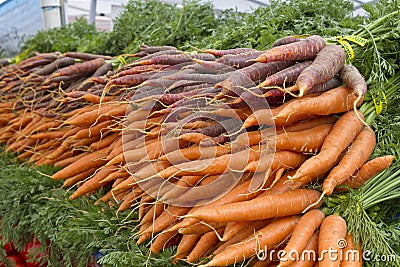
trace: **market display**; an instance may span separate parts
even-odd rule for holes
[[[400,186],[396,147],[389,153],[373,154],[383,146],[380,134],[370,124],[389,101],[395,102],[399,78],[391,58],[381,54],[376,43],[394,38],[393,32],[385,26],[397,20],[397,10],[347,36],[323,37],[317,35],[285,36],[274,41],[268,49],[262,50],[246,47],[227,49],[199,49],[189,52],[170,45],[151,46],[143,44],[136,53],[111,56],[77,52],[58,52],[40,53],[14,64],[3,61],[0,71],[0,141],[6,153],[16,153],[17,160],[38,166],[50,165],[59,169],[46,179],[63,182],[62,187],[72,192],[65,201],[73,201],[96,196],[95,206],[107,203],[118,214],[127,211],[137,213],[138,220],[127,226],[135,236],[130,240],[155,256],[172,249],[171,262],[178,265],[221,266],[244,264],[251,266],[363,266],[365,252],[375,255],[396,255],[384,266],[398,266],[398,254],[374,224],[365,210],[385,201],[398,198]],[[359,68],[352,64],[355,54],[365,57],[367,63]],[[333,250],[337,258],[332,258],[325,253]],[[367,38],[378,32],[383,34],[371,40]],[[41,255],[50,258],[51,250]],[[371,63],[371,55],[380,59]],[[370,88],[375,96],[368,95]]]

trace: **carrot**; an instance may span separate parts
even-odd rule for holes
[[[51,131],[47,132],[43,132],[31,135],[30,138],[33,139],[50,139],[61,138],[67,133],[69,129],[61,129],[63,130]]]
[[[305,60],[314,58],[317,54],[326,44],[325,40],[321,37],[317,35],[314,35],[300,41],[278,46],[269,49],[259,56],[256,60],[258,62],[268,62],[288,60]]]
[[[265,80],[263,82],[258,85],[258,87],[264,87],[272,85],[281,85],[281,84],[294,82],[300,74],[302,70],[311,65],[312,61],[304,61],[288,67],[271,75],[267,76]]]
[[[202,235],[201,236],[197,243],[187,256],[186,261],[190,262],[194,262],[203,256],[205,256],[210,249],[211,249],[219,242],[217,234],[216,234],[213,230]],[[217,232],[219,235],[221,234],[223,229],[218,229]]]
[[[107,127],[111,126],[114,122],[115,121],[109,120],[108,121],[104,121],[94,126],[91,126],[87,128],[81,130],[76,133],[73,137],[75,139],[80,139],[87,138],[103,134],[109,129]]]
[[[89,154],[89,152],[83,152],[76,155],[65,159],[60,161],[58,161],[53,165],[56,167],[65,167],[77,161],[83,157]]]
[[[191,208],[185,207],[180,207],[169,205],[167,209],[164,210],[162,214],[158,217],[156,219],[150,227],[145,230],[141,233],[143,235],[147,233],[157,233],[162,231],[171,226],[171,225],[179,220],[179,217],[187,213],[190,209]],[[174,232],[176,231],[171,231]]]
[[[228,78],[223,81],[216,84],[215,87],[218,88],[222,88],[222,92],[217,95],[216,99],[220,99],[224,96],[237,96],[241,95],[243,91],[243,87],[249,86],[252,87],[253,83],[257,83],[263,80],[268,76],[281,70],[293,64],[294,62],[288,60],[288,61],[271,62],[266,64],[262,63],[256,63],[249,66],[236,71],[231,74]]]
[[[306,179],[310,180],[330,170],[334,165],[342,152],[347,148],[362,129],[364,124],[357,118],[363,114],[357,110],[358,117],[353,109],[341,116],[334,125],[331,131],[325,139],[320,151],[317,155],[312,157],[304,162],[297,171],[295,175],[289,178],[293,181],[301,179]],[[346,132],[342,130],[346,128]]]
[[[327,195],[331,195],[335,187],[349,179],[354,172],[360,168],[368,159],[374,150],[375,149],[376,139],[374,131],[368,127],[364,127],[362,131],[358,134],[347,152],[340,161],[338,165],[332,169],[327,178],[324,180],[322,190]]]
[[[212,231],[216,229],[224,228],[226,225],[226,223],[206,222],[201,222],[197,223],[188,227],[182,228],[178,231],[179,233],[184,235],[199,234],[208,233],[206,232]]]
[[[222,222],[243,221],[248,221],[266,219],[279,216],[280,217],[301,213],[303,210],[311,204],[317,202],[321,194],[317,190],[301,189],[296,189],[290,191],[278,194],[255,198],[255,199],[243,202],[239,202],[215,207],[208,209],[197,210],[188,214],[183,217],[191,217],[208,221]],[[318,205],[322,204],[321,200]]]
[[[363,255],[361,247],[361,243],[360,243],[356,246],[353,241],[353,235],[348,233],[346,236],[345,241],[346,239],[346,245],[343,250],[343,256],[342,261],[340,266],[347,267],[361,267],[363,266],[362,261],[362,255]]]
[[[315,85],[323,83],[327,81],[336,75],[343,67],[346,59],[346,55],[342,47],[338,45],[330,44],[321,49],[313,62],[310,66],[303,70],[297,79],[296,84],[299,92],[299,96],[302,96]]]
[[[164,204],[160,202],[156,202],[146,213],[141,219],[140,221],[140,225],[143,225],[148,223],[152,223],[157,218],[161,215],[164,210]]]
[[[191,187],[193,187],[200,181],[205,177],[202,176],[182,176],[178,181],[173,188],[164,194],[160,199],[160,201],[163,201],[176,198],[180,196],[184,193]]]
[[[57,70],[58,69],[62,68],[75,64],[75,59],[70,57],[62,57],[58,59],[49,64],[42,68],[41,68],[33,73],[36,75],[47,75],[51,74]]]
[[[233,49],[222,50],[212,49],[206,49],[202,51],[205,53],[209,53],[219,57],[226,55],[232,55],[239,54],[243,53],[256,51],[255,49],[249,48],[235,48]]]
[[[122,211],[126,210],[131,207],[133,203],[136,199],[139,196],[135,195],[134,191],[130,191],[126,196],[123,201],[120,205],[117,211],[119,212]],[[113,194],[113,192],[114,191],[110,190],[111,194]]]
[[[219,244],[219,246],[211,253],[215,255],[216,255],[223,251],[228,247],[235,244],[247,239],[251,236],[253,236],[256,231],[261,229],[272,222],[272,219],[266,219],[268,220],[251,221],[246,223],[245,227],[243,229],[228,240],[224,242]]]
[[[333,214],[325,218],[320,227],[320,231],[318,241],[318,250],[320,261],[319,260],[320,265],[325,267],[334,266],[340,266],[340,256],[342,252],[342,248],[344,248],[339,246],[345,239],[347,231],[346,221],[341,217],[337,215]],[[330,251],[335,251],[333,257],[327,253]]]
[[[222,238],[222,241],[226,241],[233,237],[233,236],[239,232],[244,228],[247,226],[248,222],[228,222],[225,227]]]
[[[52,73],[50,77],[70,76],[75,74],[84,73],[90,73],[95,71],[96,70],[106,62],[103,58],[97,58],[92,60],[81,63],[79,63],[60,69],[57,71]]]
[[[113,58],[111,56],[99,55],[89,53],[77,52],[67,52],[63,54],[67,57],[84,60],[85,61],[91,60],[99,58],[102,58],[106,60]]]
[[[66,152],[70,147],[71,144],[69,142],[65,141],[49,155],[45,158],[52,159],[54,159]]]
[[[251,172],[264,172],[269,170],[272,171],[276,170],[282,167],[289,168],[295,168],[300,166],[303,162],[307,160],[307,155],[301,153],[285,150],[280,151],[262,156],[259,160],[255,160],[248,163],[245,170]]]
[[[394,156],[389,155],[391,156],[384,156],[375,158],[371,160],[366,163],[357,171],[352,175],[353,176],[343,183],[340,185],[351,187],[349,188],[355,189],[360,187],[369,179],[386,169],[390,166],[394,158]],[[342,189],[340,190],[346,190],[344,189],[346,188]]]
[[[189,55],[189,54],[167,55],[163,55],[155,56],[151,58],[147,59],[142,59],[138,61],[134,62],[134,65],[143,65],[162,64],[175,65],[187,62],[191,62],[191,59],[194,58],[202,60],[211,61],[215,60],[215,56],[207,53],[198,53],[200,54],[195,54]]]
[[[280,134],[286,132],[296,132],[306,130],[324,124],[333,124],[337,121],[338,117],[336,116],[331,115],[329,116],[321,116],[311,119],[306,120],[302,120],[290,125],[286,126],[276,127],[275,132],[276,130],[276,134]]]
[[[192,234],[190,235],[183,235],[183,236],[178,245],[176,254],[175,255],[172,261],[172,263],[176,263],[178,260],[182,259],[188,255],[192,249],[193,249],[200,238],[201,236],[201,234]]]
[[[226,66],[238,69],[240,69],[251,65],[254,64],[254,61],[250,61],[254,59],[255,59],[264,52],[260,51],[249,51],[251,52],[247,52],[238,54],[233,54],[225,55],[215,61],[218,63],[223,64]]]
[[[97,150],[99,150],[110,145],[119,137],[120,137],[120,133],[116,132],[108,135],[102,138],[98,141],[91,144],[90,143],[90,148],[96,151]]]
[[[118,78],[119,77],[130,75],[139,74],[147,72],[150,72],[162,70],[169,67],[171,65],[159,64],[155,64],[151,65],[148,65],[136,66],[129,69],[124,70],[116,73],[116,74],[114,77]]]
[[[353,92],[357,97],[356,101],[355,102],[355,106],[360,102],[367,91],[367,85],[365,80],[356,67],[355,67],[351,65],[345,64],[341,70],[340,73],[340,77],[342,81],[346,84],[346,86],[353,90]]]
[[[100,183],[104,178],[110,174],[115,171],[115,166],[110,166],[108,167],[104,167],[91,178],[83,183],[69,198],[72,200],[75,199],[84,194],[90,192],[99,188],[104,184]]]
[[[283,250],[282,255],[280,259],[280,267],[288,266],[293,263],[296,259],[299,254],[300,256],[302,252],[306,247],[308,242],[312,237],[315,231],[318,229],[325,217],[324,213],[319,210],[311,210],[304,214],[300,219],[298,223],[294,229],[291,237],[288,243]]]
[[[168,240],[169,241],[173,239],[173,237],[178,233],[174,232],[163,232],[158,235],[155,240],[151,243],[150,247],[150,251],[155,254],[157,254],[167,247]]]
[[[126,112],[128,105],[129,104],[121,103],[117,105],[108,104],[110,105],[104,105],[106,104],[101,105],[98,109],[78,115],[77,117],[69,119],[64,123],[68,124],[82,126],[86,126],[91,125],[96,122],[99,123],[109,119],[112,117],[117,116],[124,116]]]
[[[242,151],[232,154],[228,154],[208,159],[197,160],[195,167],[192,162],[186,162],[174,165],[156,174],[160,177],[164,178],[168,178],[174,175],[214,175],[221,174],[228,170],[244,170],[247,163],[255,160],[259,158],[262,152],[254,150],[258,148],[254,148],[251,150],[245,151],[247,150]]]
[[[189,147],[178,150],[172,151],[166,154],[159,157],[159,160],[167,160],[173,164],[177,164],[185,161],[189,161],[202,159],[206,159],[214,157],[218,157],[229,153],[230,149],[222,146],[206,147],[202,147],[195,145]]]
[[[275,125],[279,126],[283,124],[287,124],[295,122],[301,120],[306,115],[328,115],[346,112],[352,109],[355,101],[356,97],[352,94],[350,89],[346,87],[341,86],[323,93],[319,96],[304,98],[297,99],[294,101],[290,102],[281,109],[278,114],[274,116]]]
[[[237,262],[242,261],[255,255],[259,249],[274,248],[287,238],[293,230],[299,219],[297,216],[289,216],[280,218],[261,229],[255,232],[254,237],[247,238],[243,241],[234,245],[230,246],[218,254],[209,262],[200,266],[204,267],[209,266],[226,266]]]
[[[313,267],[315,262],[319,259],[317,259],[318,241],[318,232],[315,232],[308,241],[303,251],[299,253],[299,260],[297,260],[290,265],[292,267]],[[278,265],[282,267],[282,264]]]
[[[251,180],[245,182],[236,186],[230,191],[226,194],[210,203],[208,203],[202,206],[198,206],[191,209],[190,213],[205,209],[206,210],[213,207],[217,206],[236,202],[249,200],[261,194],[261,191],[249,192],[249,187]],[[181,228],[187,227],[196,223],[200,221],[195,218],[185,218],[182,222],[176,225],[176,230],[179,230]],[[171,228],[170,230],[175,230],[175,228]]]
[[[68,166],[52,175],[52,178],[56,180],[64,179],[68,178],[92,168],[97,168],[103,166],[106,162],[102,159],[107,155],[108,149],[109,148],[105,148],[103,149],[98,151],[87,155],[83,157],[78,161],[76,161]]]
[[[305,130],[297,132],[289,132],[280,134],[276,136],[274,141],[272,141],[272,145],[275,145],[275,150],[290,150],[307,153],[315,153],[320,150],[324,141],[326,137],[330,132],[333,126],[332,124],[324,124]]]
[[[275,41],[271,46],[271,47],[275,47],[288,44],[291,43],[297,42],[301,40],[301,39],[298,38],[293,36],[286,36],[284,37],[283,37]]]

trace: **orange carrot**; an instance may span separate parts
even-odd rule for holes
[[[307,243],[321,224],[325,217],[324,213],[319,210],[311,210],[303,215],[294,229],[291,237],[288,243],[284,249],[282,255],[280,259],[280,267],[288,266],[294,262],[297,257],[296,256],[301,254],[307,245]]]
[[[140,223],[141,225],[153,222],[160,215],[164,210],[164,203],[158,202],[157,202],[152,205],[152,206],[142,218],[141,217]]]
[[[213,231],[203,234],[201,237],[187,256],[186,261],[190,262],[194,262],[203,256],[205,256],[210,249],[211,249],[219,242],[217,234]],[[217,231],[220,236],[222,229],[218,229]]]
[[[35,139],[50,139],[61,138],[67,133],[69,129],[63,129],[61,130],[53,131],[37,133],[30,136],[30,138]]]
[[[201,236],[201,234],[192,234],[190,235],[183,235],[183,236],[178,245],[176,254],[175,255],[172,261],[172,263],[176,263],[179,259],[182,259],[188,255],[192,249],[193,249],[200,238]]]
[[[359,113],[357,116],[356,111],[352,110],[342,115],[334,125],[330,133],[325,139],[320,152],[316,155],[305,161],[299,168],[294,176],[289,178],[293,181],[301,179],[306,179],[311,181],[314,178],[330,170],[334,165],[342,152],[348,147],[364,126],[363,122],[359,120],[358,116],[362,116],[362,113],[357,111]],[[346,132],[342,130],[346,128]]]
[[[71,157],[65,159],[60,161],[58,161],[53,165],[56,167],[65,167],[77,161],[85,156],[89,154],[89,152],[83,152]]]
[[[191,208],[185,207],[180,207],[169,205],[167,209],[165,209],[163,213],[153,222],[153,225],[148,228],[141,233],[141,234],[152,233],[157,233],[169,227],[174,223],[179,220],[179,217],[187,213],[190,209]]]
[[[229,240],[231,238],[240,231],[244,228],[245,228],[248,223],[249,222],[228,222],[226,225],[226,226],[223,233],[222,240],[223,241]]]
[[[138,196],[136,195],[135,195],[134,191],[130,191],[126,196],[123,201],[119,206],[118,210],[117,210],[118,212],[126,210],[132,206],[134,201],[135,201]],[[111,193],[113,193],[112,190],[111,191],[110,189]]]
[[[189,147],[178,150],[172,151],[166,154],[159,157],[159,160],[167,160],[174,164],[181,163],[185,161],[191,161],[201,159],[206,159],[214,157],[218,157],[228,153],[231,149],[221,146],[202,147],[194,145]]]
[[[331,115],[329,116],[321,116],[311,119],[306,120],[302,120],[288,126],[276,127],[276,134],[280,134],[284,132],[294,132],[306,130],[323,124],[333,124],[337,121],[338,117],[336,116]]]
[[[287,238],[293,230],[299,219],[297,216],[289,216],[280,218],[261,229],[255,232],[254,236],[249,237],[243,241],[228,247],[224,250],[216,255],[211,261],[201,266],[205,267],[208,266],[226,266],[249,258],[257,253],[258,249],[274,248]]]
[[[98,151],[87,155],[81,158],[80,160],[73,163],[69,165],[63,169],[53,174],[52,178],[56,180],[64,179],[68,178],[85,171],[92,168],[97,168],[104,165],[105,163],[104,159],[103,158],[107,155],[108,149],[109,148],[105,148],[103,149]]]
[[[90,148],[96,151],[97,150],[99,150],[112,144],[120,135],[120,133],[116,132],[118,133],[113,133],[108,135],[104,137],[98,141],[91,144],[90,143]]]
[[[319,191],[307,189],[295,189],[290,191],[278,194],[255,198],[255,199],[243,202],[239,202],[210,208],[193,211],[183,217],[191,217],[207,221],[221,222],[244,221],[249,221],[265,219],[276,217],[280,217],[297,214],[301,213],[308,206],[318,201],[318,200],[321,195]],[[323,203],[320,200],[319,205]]]
[[[73,137],[75,139],[79,139],[86,138],[106,133],[107,127],[111,126],[114,122],[112,120],[108,120],[100,123],[94,126],[91,126],[87,128],[85,128],[77,132]]]
[[[286,169],[299,167],[303,162],[307,160],[308,156],[304,154],[285,150],[284,150],[262,156],[259,160],[252,161],[246,165],[246,171],[255,172],[264,172],[270,170],[271,172],[276,170],[284,166]]]
[[[320,261],[320,265],[325,267],[336,266],[340,266],[340,256],[342,252],[342,247],[340,245],[345,239],[347,231],[347,226],[345,220],[341,217],[337,215],[333,214],[325,218],[320,227],[320,231],[318,241],[318,250]],[[329,251],[336,251],[332,256],[328,254]]]
[[[373,159],[364,164],[361,168],[352,175],[353,176],[343,183],[340,185],[351,187],[349,188],[355,189],[360,187],[369,179],[386,169],[390,166],[394,158],[394,156],[389,155],[391,156],[384,156],[376,158]],[[346,190],[344,189],[346,188],[342,189],[340,190]]]
[[[299,260],[297,260],[290,265],[292,267],[313,267],[315,262],[318,260],[317,249],[318,251],[318,231],[311,236],[311,237],[308,241],[303,251],[304,252],[299,252]],[[281,264],[278,266],[282,266]]]
[[[362,257],[363,255],[361,247],[361,243],[360,243],[356,246],[353,241],[353,235],[351,234],[347,234],[345,239],[347,244],[343,250],[343,256],[342,261],[340,266],[347,267],[361,267],[363,266],[362,261]]]
[[[172,240],[173,238],[177,233],[175,232],[163,232],[158,235],[155,240],[151,243],[150,247],[150,251],[155,254],[157,254],[161,252],[161,250],[165,249],[167,246],[168,241]]]
[[[75,199],[84,194],[90,192],[99,188],[104,184],[100,183],[106,176],[115,171],[115,166],[110,166],[102,169],[98,172],[91,178],[83,183],[69,198],[72,200]]]
[[[181,234],[185,235],[196,234],[201,234],[206,233],[213,230],[218,229],[225,227],[226,223],[206,222],[200,222],[185,228],[181,228],[178,232]]]
[[[333,168],[326,179],[324,180],[322,189],[325,194],[328,195],[332,194],[335,187],[349,179],[354,172],[360,168],[368,159],[374,150],[375,149],[376,139],[374,131],[368,127],[364,127],[362,131],[358,134],[347,152],[340,161],[337,166]]]
[[[302,118],[306,115],[327,115],[341,113],[351,110],[357,97],[353,95],[351,90],[346,87],[341,86],[334,89],[328,91],[320,95],[315,97],[301,98],[291,102],[284,106],[282,110],[274,117],[275,124],[278,126],[283,124],[287,124],[295,122]]]
[[[332,129],[332,124],[324,124],[305,130],[297,132],[289,132],[280,134],[275,137],[275,141],[271,141],[275,146],[275,150],[290,150],[302,152],[307,153],[315,153],[320,150],[324,141],[326,137]]]

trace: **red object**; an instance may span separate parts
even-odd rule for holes
[[[12,254],[16,252],[15,249],[15,247],[12,241],[10,241],[3,246],[5,250],[7,253],[7,255]]]
[[[9,255],[6,257],[7,261],[10,265],[11,266],[17,266],[15,265],[20,264],[24,265],[25,263],[24,259],[23,259],[19,256],[16,254],[11,254],[13,255]]]
[[[38,262],[37,261],[33,262],[29,262],[29,261],[33,261],[34,259],[38,259],[46,256],[46,253],[42,252],[38,254],[35,258],[31,259],[30,253],[36,254],[36,251],[40,249],[42,245],[41,244],[36,237],[32,241],[28,242],[20,254],[25,259],[27,267],[45,267],[47,264],[45,259],[43,259]]]

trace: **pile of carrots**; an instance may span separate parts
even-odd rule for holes
[[[144,46],[127,65],[114,69],[115,58],[80,53],[40,54],[0,70],[0,142],[6,145],[6,150],[18,152],[18,158],[40,165],[45,164],[63,168],[50,178],[64,181],[63,187],[77,187],[69,198],[73,199],[104,189],[106,193],[99,200],[118,205],[118,211],[134,209],[139,213],[138,244],[149,241],[150,250],[156,254],[167,247],[177,245],[177,252],[172,261],[201,262],[206,266],[224,266],[247,260],[253,266],[313,266],[319,262],[321,266],[361,266],[361,259],[304,258],[290,259],[290,252],[314,251],[321,256],[328,249],[360,250],[360,244],[354,244],[343,219],[336,215],[325,216],[319,209],[324,196],[334,192],[358,188],[370,178],[390,166],[393,159],[391,155],[369,160],[377,142],[374,132],[363,120],[363,114],[357,110],[367,90],[365,80],[355,67],[345,64],[346,56],[340,45],[328,44],[321,36],[311,36],[304,39],[288,36],[278,40],[266,51],[243,48],[224,50],[209,49],[198,53],[186,53],[170,46]],[[283,257],[259,258],[264,248],[282,250]],[[322,184],[322,192],[307,187],[317,181]],[[344,239],[348,246],[337,245]]]

